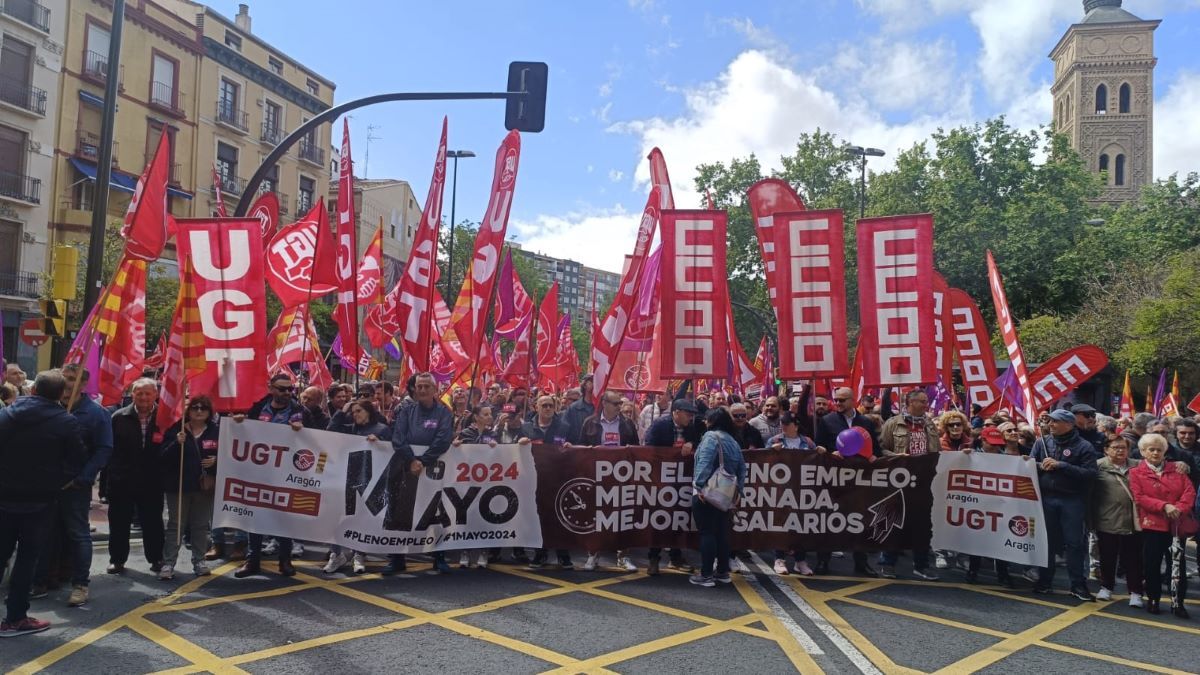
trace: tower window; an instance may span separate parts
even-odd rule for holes
[[[1130,112],[1130,107],[1131,89],[1128,83],[1121,84],[1119,91],[1119,113],[1126,114]]]
[[[1102,173],[1108,172],[1109,168],[1110,159],[1108,154],[1101,154],[1099,160],[1099,171]],[[1107,182],[1107,177],[1105,177],[1105,181]]]
[[[1115,161],[1115,170],[1114,185],[1121,186],[1125,185],[1125,154],[1117,154]]]
[[[1101,84],[1096,88],[1095,113],[1098,114],[1105,114],[1107,110],[1107,100],[1108,94],[1106,85]]]

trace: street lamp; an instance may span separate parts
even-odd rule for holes
[[[883,150],[875,148],[865,148],[861,146],[849,146],[846,150],[848,154],[852,156],[861,157],[860,190],[860,219],[865,216],[865,205],[866,201],[865,192],[865,175],[866,171],[867,157],[882,157],[886,154]]]
[[[474,152],[467,150],[455,150],[446,152],[448,157],[453,159],[452,195],[452,203],[450,231],[447,260],[448,260],[446,287],[446,294],[447,302],[451,302],[450,293],[452,286],[453,268],[454,234],[456,225],[455,216],[457,173],[457,163],[459,158],[470,158],[476,156]]]

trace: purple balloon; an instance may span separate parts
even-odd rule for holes
[[[859,433],[853,428],[841,431],[838,435],[836,442],[836,448],[839,453],[844,456],[855,456],[861,453],[864,443],[863,435]]]

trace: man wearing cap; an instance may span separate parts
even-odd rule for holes
[[[1052,593],[1052,584],[1055,571],[1053,552],[1065,548],[1071,595],[1081,600],[1090,601],[1094,600],[1086,584],[1084,557],[1086,553],[1085,520],[1087,497],[1091,482],[1098,476],[1097,460],[1098,454],[1092,444],[1080,436],[1076,428],[1076,416],[1068,410],[1058,409],[1049,413],[1048,425],[1050,433],[1042,436],[1035,442],[1030,456],[1037,464],[1045,518],[1049,539],[1049,566],[1042,568],[1034,588],[1034,593],[1047,594]]]
[[[679,448],[682,457],[686,459],[691,457],[705,430],[703,423],[697,416],[697,407],[688,399],[676,399],[671,404],[671,414],[661,416],[652,423],[646,434],[645,442],[646,446]],[[648,552],[648,574],[659,575],[662,547],[651,547]],[[671,568],[685,571],[690,569],[680,549],[673,549],[668,550]]]
[[[1085,403],[1079,403],[1071,406],[1070,411],[1075,417],[1076,429],[1081,437],[1093,445],[1099,455],[1103,456],[1106,442],[1105,435],[1096,428],[1096,409]]]
[[[1006,440],[1005,435],[999,426],[985,426],[980,434],[981,450],[986,453],[1001,454],[1005,454],[1006,450]],[[1003,423],[1011,427],[1014,432],[1016,427],[1010,422]]]

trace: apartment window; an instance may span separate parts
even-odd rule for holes
[[[315,184],[315,180],[305,176],[300,176],[299,183],[298,208],[300,212],[307,212],[312,206],[314,202]]]
[[[32,111],[36,102],[32,85],[32,69],[34,58],[34,46],[15,40],[9,36],[5,36],[0,51],[0,99],[6,102]],[[44,94],[43,92],[42,108],[44,112]]]
[[[264,109],[264,123],[263,136],[264,140],[273,143],[278,143],[281,138],[283,111],[280,105],[270,101],[266,101]]]
[[[148,120],[147,141],[145,153],[146,166],[150,163],[156,151],[163,133],[167,133],[169,150],[168,159],[168,181],[173,182],[178,182],[176,167],[174,162],[176,134],[177,129],[157,120],[152,119]]]
[[[279,192],[279,165],[275,163],[268,171],[262,180],[260,190],[264,192]]]
[[[221,177],[223,183],[228,183],[238,177],[238,149],[233,146],[218,142],[217,147],[217,157],[216,164],[218,173]]]
[[[98,24],[89,22],[87,26],[83,70],[83,74],[102,79],[107,76],[107,65],[110,42],[110,33],[108,29]]]
[[[306,81],[307,90],[311,95],[316,96],[320,96],[320,86],[317,82],[310,78]]]
[[[275,57],[268,57],[268,62],[269,68],[274,74],[282,76],[283,72],[283,62]]]
[[[231,31],[226,30],[224,39],[225,45],[240,52],[242,45],[242,38]]]
[[[19,130],[4,126],[0,126],[0,181],[15,180],[15,177],[23,177],[24,171],[24,159],[26,155],[26,134]]]
[[[18,223],[0,220],[0,274],[5,277],[0,280],[0,284],[8,288],[16,285],[14,277],[18,270],[18,259],[17,254],[20,249],[21,227]]]
[[[219,90],[219,111],[224,118],[233,119],[238,109],[239,85],[222,77]]]
[[[176,82],[177,62],[158,53],[153,55],[152,68],[151,102],[173,110],[177,109]]]

